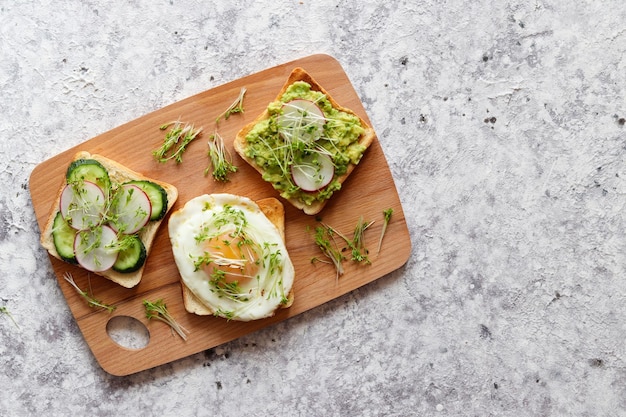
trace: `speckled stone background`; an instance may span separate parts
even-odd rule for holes
[[[618,416],[626,414],[626,12],[621,0],[443,1],[247,1],[139,0],[116,2],[100,0],[0,1],[0,152],[0,304],[15,320],[0,312],[0,415],[308,416]],[[38,245],[38,231],[27,187],[32,168],[51,156],[153,110],[234,79],[313,53],[327,53],[339,60],[360,95],[389,162],[408,220],[414,250],[406,267],[363,288],[288,321],[195,356],[128,377],[112,377],[100,369],[83,340],[55,280],[46,254]]]

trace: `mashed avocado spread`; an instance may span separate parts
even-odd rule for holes
[[[257,165],[263,168],[263,179],[271,183],[275,189],[279,191],[282,197],[289,199],[296,199],[308,205],[328,199],[333,193],[341,188],[338,178],[345,173],[350,164],[358,164],[366,148],[358,142],[360,136],[364,131],[359,119],[354,115],[335,109],[323,93],[311,89],[309,83],[298,81],[288,87],[280,99],[268,105],[269,118],[262,120],[253,127],[246,136],[246,155],[254,160]],[[284,104],[299,99],[313,101],[323,113],[325,121],[319,137],[311,141],[289,139],[288,135],[281,134],[281,125],[278,120],[283,112]],[[314,192],[304,191],[294,183],[291,173],[291,166],[299,160],[315,152],[323,153],[331,157],[334,165],[334,176],[328,185]]]

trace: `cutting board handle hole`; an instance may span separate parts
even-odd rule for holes
[[[124,348],[135,350],[140,350],[144,348],[149,344],[150,338],[150,334],[146,326],[140,321],[132,316],[115,316],[108,320],[106,327],[107,334],[115,343]]]

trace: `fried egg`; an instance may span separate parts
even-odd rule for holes
[[[279,307],[286,305],[293,284],[295,272],[280,231],[264,213],[255,202],[247,198],[230,194],[205,194],[192,199],[170,216],[168,226],[173,255],[184,285],[215,315],[232,320],[249,321],[272,316]]]

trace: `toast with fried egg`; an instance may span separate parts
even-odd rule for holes
[[[202,316],[213,315],[241,321],[248,321],[273,315],[276,310],[290,307],[294,301],[293,280],[293,267],[285,250],[282,254],[287,263],[284,268],[285,278],[280,279],[281,285],[288,285],[288,289],[282,302],[277,302],[273,310],[266,311],[262,317],[255,317],[251,315],[225,315],[217,305],[211,305],[209,301],[203,301],[186,283],[185,265],[192,256],[182,249],[183,244],[176,240],[185,218],[193,215],[182,211],[190,209],[186,206],[172,213],[169,226],[175,259],[181,273],[180,278],[183,302],[186,310],[190,313]],[[253,211],[259,210],[275,229],[283,243],[285,242],[285,217],[284,206],[280,201],[273,197],[261,199],[255,202],[242,197],[222,194],[216,198],[226,196],[230,198],[244,201],[244,205],[249,205]],[[184,234],[188,236],[195,228],[185,228]],[[210,277],[200,277],[206,283],[211,281]],[[176,252],[182,250],[183,256],[177,256]],[[210,198],[214,196],[201,196],[197,198]],[[194,241],[199,241],[196,234]]]

